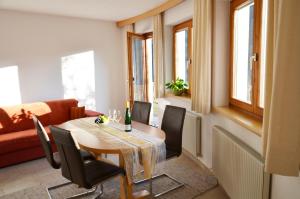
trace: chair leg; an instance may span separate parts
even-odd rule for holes
[[[66,186],[70,184],[72,184],[72,182],[68,182],[64,183],[50,187],[48,187],[46,188],[49,199],[52,199],[50,192],[50,191],[61,187]]]
[[[150,183],[150,191],[151,195],[153,194],[152,191],[152,181],[158,178],[160,178],[164,176],[168,177],[169,178],[177,183],[178,183],[178,185],[172,188],[157,194],[153,195],[154,198],[155,196],[155,198],[170,192],[184,186],[184,183],[181,182],[165,173],[162,174],[154,176],[150,179],[146,179],[140,180],[136,182],[134,182],[134,184],[138,184],[149,181]]]
[[[80,197],[89,195],[95,193],[97,189],[97,186],[96,186],[91,189],[85,192],[78,194],[65,198],[66,199],[71,199]],[[97,196],[98,198],[98,196],[103,194],[103,192],[99,192],[101,193]]]
[[[77,197],[89,195],[93,193],[97,190],[97,186],[96,186],[91,189],[83,193],[77,194],[73,196],[65,198],[68,199],[77,198]],[[72,184],[72,182],[68,182],[61,184],[50,187],[46,187],[48,188],[46,189],[48,194],[49,199],[52,199],[50,192],[52,190],[65,186]],[[100,187],[101,185],[101,191],[99,195],[97,196],[101,196],[103,193],[103,186],[101,183]]]

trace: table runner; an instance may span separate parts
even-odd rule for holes
[[[126,172],[129,183],[131,183],[134,176],[144,169],[144,176],[146,179],[151,177],[153,172],[155,168],[156,163],[165,160],[166,155],[166,151],[164,140],[157,138],[136,129],[132,129],[132,132],[128,133],[124,131],[125,128],[123,124],[112,122],[106,125],[100,125],[93,123],[96,118],[93,117],[89,118],[83,118],[66,122],[63,127],[71,131],[74,135],[76,140],[76,132],[82,132],[89,133],[94,135],[98,138],[108,143],[113,147],[119,148],[124,158]]]

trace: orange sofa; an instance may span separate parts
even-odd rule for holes
[[[4,107],[0,107],[0,168],[3,167],[39,158],[44,157],[44,153],[32,121],[31,114],[35,114],[44,126],[51,140],[53,149],[56,152],[56,148],[49,130],[47,126],[60,124],[71,119],[71,107],[78,107],[78,101],[74,99],[68,99],[64,100],[60,100],[41,102]],[[94,111],[86,110],[84,116],[87,117],[98,116],[100,113]]]

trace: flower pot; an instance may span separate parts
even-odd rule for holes
[[[173,89],[173,94],[176,96],[181,96],[184,92],[184,90],[180,90],[174,91]]]

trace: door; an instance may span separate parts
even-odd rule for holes
[[[129,70],[128,68],[129,74],[129,93],[131,105],[133,104],[133,101],[152,101],[149,98],[149,92],[149,88],[152,84],[153,80],[152,75],[153,77],[152,54],[152,33],[142,34],[128,33],[128,62]],[[152,98],[152,92],[150,92],[150,98]]]

